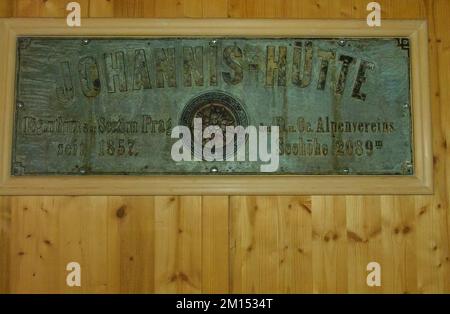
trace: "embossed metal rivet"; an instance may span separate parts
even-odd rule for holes
[[[89,39],[85,39],[83,40],[82,41],[82,45],[86,45],[89,44],[90,40]]]
[[[211,40],[210,45],[211,46],[213,46],[217,44],[217,40],[215,39],[213,40]]]
[[[346,42],[344,41],[346,40],[339,40],[338,43],[340,46],[344,46]]]
[[[403,106],[404,109],[409,109],[410,106],[409,103],[405,103]]]
[[[19,101],[18,103],[17,101],[17,108],[21,108],[20,109],[24,107],[24,103]]]
[[[348,168],[344,168],[343,171],[344,174],[348,174],[350,170]]]
[[[23,175],[25,170],[25,168],[22,164],[21,162],[15,162],[13,166],[13,171],[14,175]]]
[[[209,170],[213,173],[217,173],[218,172],[218,168],[214,166],[215,167],[213,167]]]
[[[413,171],[413,166],[411,162],[409,161],[405,161],[403,165],[403,169],[404,173],[411,174]]]

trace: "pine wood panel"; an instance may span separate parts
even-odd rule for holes
[[[258,292],[265,293],[276,291],[282,293],[290,293],[311,292],[312,286],[311,202],[309,197],[274,197],[240,196],[231,198],[230,229],[230,259],[231,263],[230,286],[231,292],[236,293]]]
[[[365,293],[394,292],[450,293],[450,154],[449,150],[450,132],[450,23],[447,17],[450,7],[449,0],[380,0],[384,18],[427,18],[429,22],[435,186],[435,194],[431,196],[350,196],[273,197],[238,196],[222,197],[158,196],[152,197],[0,197],[0,292],[193,292],[317,292],[361,292]],[[83,15],[95,17],[186,17],[287,18],[366,18],[366,0],[81,0]],[[0,16],[32,17],[37,16],[64,16],[66,0],[0,0]],[[82,288],[70,288],[65,285],[65,264],[77,260],[82,266]],[[370,288],[366,285],[366,264],[375,260],[382,265],[382,287]]]

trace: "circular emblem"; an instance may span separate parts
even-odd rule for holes
[[[193,140],[191,144],[191,149],[196,157],[202,158],[202,154],[204,145],[216,136],[222,136],[222,140],[223,146],[214,148],[222,148],[224,159],[235,153],[237,149],[242,143],[238,143],[235,136],[227,136],[226,126],[241,126],[245,128],[249,125],[247,115],[242,105],[235,97],[220,91],[212,91],[197,96],[189,101],[183,110],[180,119],[180,125],[186,126],[190,129],[193,136]],[[215,134],[210,137],[203,138],[203,133],[206,128],[212,126]],[[234,139],[234,149],[228,156],[226,150],[226,145],[231,143]],[[201,119],[201,129],[195,129],[194,124],[195,119]],[[201,139],[203,145],[195,147],[194,143],[195,139]],[[201,132],[201,134],[195,134],[195,132]],[[214,149],[211,151],[214,153]]]

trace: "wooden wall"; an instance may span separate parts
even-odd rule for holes
[[[450,0],[378,0],[382,6],[384,18],[425,18],[429,20],[430,39],[429,43],[432,91],[435,182],[435,196],[391,196],[213,197],[190,196],[184,197],[0,197],[0,291],[13,293],[66,292],[170,292],[174,293],[227,292],[239,293],[260,292],[328,292],[370,292],[421,293],[450,292],[450,213],[449,204],[450,182],[450,39]],[[295,18],[366,18],[366,0],[89,0],[80,0],[84,17],[168,17]],[[66,0],[0,0],[0,16],[31,17],[49,17],[64,16]],[[78,261],[82,268],[82,288],[70,288],[65,285],[66,263]],[[366,265],[371,261],[378,261],[382,267],[382,287],[369,289],[366,284]]]

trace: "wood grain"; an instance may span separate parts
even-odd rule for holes
[[[209,293],[229,293],[229,213],[229,201],[227,196],[204,196],[202,199],[202,292]]]
[[[208,196],[106,197],[0,197],[0,292],[55,292],[60,293],[83,292],[279,292],[450,293],[450,113],[450,23],[447,16],[450,9],[450,0],[379,0],[384,18],[426,18],[429,23],[430,80],[431,78],[435,194],[428,196],[344,196],[280,197],[239,196],[225,197]],[[91,16],[144,17],[211,17],[340,18],[366,18],[365,0],[236,0],[193,1],[173,0],[87,0],[82,2],[83,12]],[[64,16],[64,1],[0,0],[0,16]],[[65,285],[65,265],[71,260],[82,264],[82,288],[70,288]],[[365,285],[368,261],[378,261],[382,267],[382,287],[371,288]]]
[[[201,197],[155,197],[155,292],[160,293],[200,293],[202,289],[202,259],[201,255],[202,251],[202,207]]]
[[[10,283],[9,281],[10,277],[10,246],[11,238],[10,240],[11,232],[11,206],[10,201],[12,200],[8,197],[1,197],[0,200],[0,252],[2,252],[0,255],[0,293],[4,293],[9,291]]]

